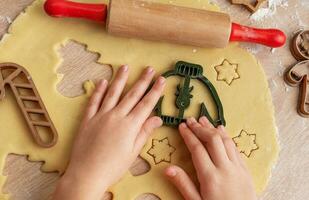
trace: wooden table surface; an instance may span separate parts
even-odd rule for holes
[[[266,191],[261,195],[260,199],[267,200],[298,200],[309,199],[309,120],[301,117],[297,114],[296,109],[298,94],[298,89],[287,86],[283,80],[283,76],[286,69],[296,63],[296,60],[291,56],[288,43],[284,48],[273,50],[265,47],[254,45],[242,44],[242,47],[253,53],[262,64],[269,82],[269,86],[271,90],[275,109],[279,140],[281,149],[278,161],[272,172],[272,177]],[[259,15],[251,16],[249,12],[241,6],[231,4],[229,0],[211,0],[220,6],[222,10],[230,14],[233,20],[240,23],[259,27],[276,27],[282,29],[287,33],[289,41],[295,32],[301,28],[305,28],[309,29],[309,0],[269,0],[272,2],[281,2],[282,5],[272,7],[272,9],[266,9],[263,11],[270,13],[262,19]],[[55,173],[43,173],[39,170],[41,163],[34,163],[28,162],[25,156],[10,155],[7,159],[6,167],[3,173],[9,177],[3,191],[11,194],[13,200],[41,200],[50,199],[52,193],[59,176]],[[95,62],[99,55],[92,52],[87,52],[82,44],[71,42],[60,50],[64,60],[63,64],[60,68],[74,69],[84,66],[91,66],[94,71],[84,74],[82,78],[111,78],[112,72],[109,66],[100,66]],[[32,0],[0,0],[0,37],[7,32],[9,25],[24,8],[31,4]],[[60,82],[57,88],[60,93],[66,96],[70,97],[79,95],[83,92],[82,87],[82,81],[69,85],[70,79]],[[131,168],[130,171],[135,174],[141,173],[147,169],[147,164],[142,159],[138,159]],[[158,199],[149,195],[137,198],[140,200],[149,200]],[[108,193],[103,199],[111,199]],[[246,0],[253,3],[255,0]]]

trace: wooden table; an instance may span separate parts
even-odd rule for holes
[[[298,89],[289,87],[283,82],[283,75],[286,69],[296,63],[295,59],[291,56],[288,43],[284,48],[273,50],[261,46],[242,44],[242,47],[246,48],[253,53],[262,64],[269,82],[275,108],[278,133],[281,149],[278,162],[273,171],[271,180],[266,190],[263,194],[260,199],[267,200],[292,200],[309,199],[309,129],[308,120],[301,117],[297,114],[296,109],[298,94]],[[52,193],[59,176],[55,173],[43,173],[39,170],[41,163],[34,163],[28,162],[25,156],[10,155],[7,159],[7,163],[3,173],[9,177],[3,191],[12,194],[12,198],[16,200],[39,200],[50,199]],[[229,13],[234,21],[244,24],[262,27],[278,27],[286,32],[290,40],[294,32],[302,28],[309,28],[309,0],[286,0],[288,6],[278,6],[275,13],[271,16],[266,17],[262,20],[254,20],[250,18],[250,13],[243,6],[231,5],[229,0],[211,0],[220,6],[222,10]],[[64,59],[63,67],[77,67],[91,65],[99,65],[95,62],[98,55],[91,52],[86,52],[82,45],[73,42],[62,48],[61,53]],[[6,32],[10,22],[27,6],[34,0],[0,0],[0,37]],[[80,95],[82,91],[81,83],[75,83],[76,86],[73,92],[69,92],[67,84],[70,80],[66,80],[61,82],[56,88],[65,96],[73,96]],[[85,75],[90,77],[94,74],[100,74],[100,77],[110,78],[112,73],[109,67],[105,66],[104,68],[98,67],[95,71]],[[142,159],[138,159],[131,168],[131,172],[137,174],[142,172],[147,168],[147,164],[142,161]],[[146,195],[137,199],[149,199],[157,199],[150,195]],[[103,199],[110,199],[108,193]],[[74,58],[80,57],[78,63]]]

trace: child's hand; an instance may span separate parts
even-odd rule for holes
[[[147,68],[136,83],[126,95],[122,98],[122,94],[128,78],[128,66],[123,66],[118,72],[109,89],[106,81],[100,82],[96,88],[88,106],[86,113],[82,122],[81,127],[74,144],[70,162],[66,172],[60,181],[55,194],[55,199],[64,199],[68,200],[89,199],[93,200],[101,198],[108,187],[115,183],[126,173],[128,169],[135,160],[152,132],[156,128],[162,126],[162,120],[158,117],[150,117],[152,111],[160,97],[165,84],[165,80],[162,76],[157,80],[150,91],[144,95],[151,83],[155,73],[152,68]]]
[[[198,122],[193,118],[188,119],[187,125],[184,123],[180,125],[179,130],[192,156],[193,163],[195,167],[200,186],[200,188],[196,187],[188,175],[180,168],[176,166],[172,166],[166,169],[165,173],[173,184],[176,186],[186,200],[255,200],[257,199],[251,177],[232,139],[227,134],[223,126],[216,128],[210,123],[206,117],[202,117]]]

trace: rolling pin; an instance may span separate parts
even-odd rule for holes
[[[143,0],[110,0],[109,6],[102,4],[96,4],[80,3],[63,0],[47,0],[44,6],[46,13],[54,17],[65,17],[84,18],[105,23],[108,33],[119,36],[130,37],[156,41],[163,41],[187,45],[203,47],[210,47],[223,48],[227,46],[229,42],[233,41],[257,43],[274,48],[283,46],[286,41],[286,36],[282,31],[275,29],[260,29],[247,27],[231,22],[230,16],[227,14],[199,9],[175,6],[168,4],[161,4]]]

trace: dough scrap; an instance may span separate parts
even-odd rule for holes
[[[29,71],[46,106],[59,134],[59,143],[51,149],[42,149],[34,144],[29,136],[28,131],[12,95],[8,92],[6,97],[0,104],[0,135],[1,139],[0,160],[0,169],[3,169],[6,156],[10,153],[29,155],[29,159],[33,161],[46,161],[42,169],[47,172],[56,170],[63,172],[68,162],[69,154],[74,136],[78,128],[82,114],[87,102],[87,95],[74,98],[65,98],[55,90],[60,77],[55,73],[61,62],[57,50],[60,45],[71,39],[88,45],[88,50],[102,54],[98,62],[111,64],[115,70],[125,63],[131,66],[130,85],[136,80],[144,67],[151,65],[160,74],[174,67],[176,61],[181,60],[199,64],[204,67],[204,73],[215,86],[223,103],[228,132],[231,137],[236,137],[243,130],[248,130],[256,135],[259,140],[259,147],[250,158],[244,158],[253,176],[257,192],[261,193],[265,188],[269,179],[272,167],[275,163],[279,150],[277,141],[274,116],[274,111],[267,81],[262,67],[251,54],[238,47],[238,43],[233,43],[224,49],[210,49],[116,37],[106,34],[103,24],[75,19],[57,19],[47,16],[43,10],[43,0],[36,0],[29,8],[14,21],[10,29],[10,34],[5,35],[0,44],[0,62],[14,62],[23,66]],[[159,140],[167,137],[170,142],[177,150],[173,153],[172,164],[180,165],[190,174],[194,177],[194,170],[187,150],[176,129],[164,127],[157,130],[145,146],[141,156],[151,164],[151,170],[147,173],[140,176],[133,176],[128,172],[119,183],[110,188],[115,200],[121,200],[125,199],[132,200],[143,193],[152,193],[163,199],[181,199],[180,195],[163,175],[162,170],[170,164],[163,162],[157,165],[153,165],[153,157],[146,153],[151,147],[153,138]],[[233,63],[237,63],[242,77],[229,86],[225,82],[217,81],[217,74],[214,67],[220,65],[225,59]],[[207,90],[201,86],[197,84],[192,92],[195,99],[188,112],[188,117],[197,115],[201,101],[207,102],[211,114],[215,113]],[[173,79],[168,81],[165,93],[166,100],[171,99],[170,103],[163,105],[170,114],[174,113],[173,105],[175,86],[179,80]],[[178,5],[217,10],[216,6],[210,5],[207,0],[181,0],[172,2]],[[2,186],[6,180],[5,176],[0,176],[0,185]],[[100,0],[83,1],[93,3],[103,3]],[[168,3],[168,0],[158,0],[158,2]]]

